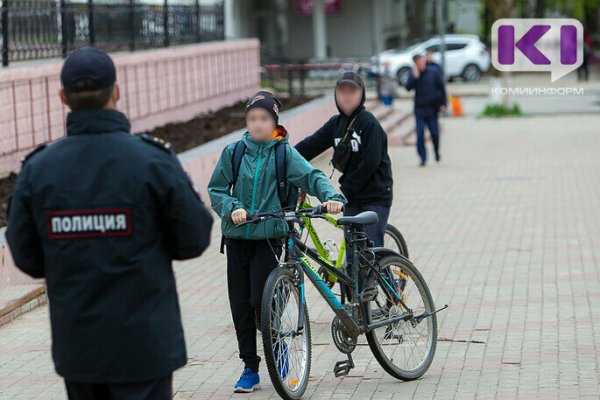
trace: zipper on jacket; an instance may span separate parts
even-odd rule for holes
[[[259,171],[261,166],[262,156],[263,144],[261,144],[259,150],[259,151],[256,168],[253,183],[251,203],[251,208],[250,213],[254,213],[256,194],[257,184]],[[249,235],[250,231],[250,227],[249,223],[246,227],[246,239],[248,240],[250,239]]]

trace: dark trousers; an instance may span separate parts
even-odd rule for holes
[[[427,117],[416,115],[416,125],[417,147],[417,151],[422,163],[425,163],[427,159],[427,153],[425,145],[425,126],[427,126],[429,130],[434,148],[435,155],[439,154],[439,132],[438,117],[436,113],[436,115]]]
[[[354,216],[365,211],[373,211],[377,213],[379,218],[377,224],[367,225],[362,228],[362,229],[367,235],[370,240],[374,242],[374,247],[383,247],[385,232],[390,211],[390,207],[374,205],[368,206],[351,206],[346,205],[344,211],[344,216]],[[348,245],[350,238],[350,236],[347,229],[345,231],[345,238],[347,243],[346,250],[346,259],[349,266],[352,262],[352,254]],[[360,275],[358,277],[358,291],[362,290],[362,279]],[[352,275],[355,271],[347,270]],[[352,295],[348,294],[351,299]]]
[[[370,240],[374,242],[375,247],[382,247],[384,243],[384,237],[390,211],[390,207],[374,205],[368,206],[358,206],[346,205],[344,211],[344,216],[354,216],[365,211],[373,211],[377,213],[379,218],[378,223],[369,225],[363,227],[363,231],[366,233]],[[350,238],[346,235],[346,241]]]
[[[65,380],[66,389],[69,400],[171,400],[173,395],[172,390],[172,374],[164,378],[144,382],[116,384],[98,383],[84,383]]]
[[[239,357],[243,360],[245,367],[257,372],[261,360],[257,353],[257,326],[256,321],[260,319],[262,296],[266,280],[272,270],[276,268],[282,251],[282,243],[278,240],[244,240],[226,239],[227,253],[227,270],[229,301],[237,337],[239,352]]]

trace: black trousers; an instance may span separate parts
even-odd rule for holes
[[[375,205],[365,205],[361,206],[345,205],[344,216],[354,216],[366,211],[372,211],[378,214],[378,223],[364,226],[363,230],[374,244],[375,247],[380,247],[384,246],[384,241],[385,233],[390,212],[390,207]],[[352,254],[347,246],[346,259],[349,266],[352,261]],[[351,238],[348,230],[345,228],[345,236],[347,243]],[[359,286],[359,290],[362,290],[362,278],[359,274],[358,278]]]
[[[69,400],[171,400],[173,396],[172,389],[172,374],[164,378],[143,382],[118,384],[96,383],[84,383],[65,380],[66,389]]]
[[[390,212],[390,207],[374,205],[357,206],[347,205],[344,211],[344,216],[354,216],[366,211],[373,211],[378,214],[379,219],[377,224],[368,225],[363,227],[363,231],[366,233],[370,240],[374,242],[375,247],[380,247],[384,245],[384,238]],[[346,230],[346,239],[350,240],[349,234]]]
[[[227,272],[229,300],[237,338],[239,351],[239,357],[243,360],[245,367],[257,372],[261,360],[257,353],[257,320],[260,321],[262,296],[266,281],[271,271],[277,267],[282,250],[282,242],[278,240],[248,240],[224,239],[227,247]]]

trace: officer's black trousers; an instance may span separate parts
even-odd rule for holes
[[[278,240],[248,240],[226,239],[227,253],[227,269],[229,300],[237,338],[239,351],[239,357],[243,360],[245,367],[257,372],[261,360],[257,353],[257,327],[256,320],[260,321],[260,314],[263,289],[269,274],[278,264],[278,259],[282,251],[282,243]]]
[[[65,380],[66,389],[69,400],[172,400],[172,374],[164,378],[144,382],[116,384],[94,383],[88,383],[74,382]]]

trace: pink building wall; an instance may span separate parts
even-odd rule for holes
[[[118,107],[130,117],[134,133],[149,130],[166,123],[188,120],[199,113],[218,109],[249,97],[260,87],[260,42],[254,39],[216,42],[129,53],[112,53],[117,69],[117,78],[121,86],[122,99]],[[18,171],[22,156],[40,144],[62,138],[65,133],[65,119],[67,110],[60,102],[57,95],[60,85],[59,75],[63,60],[10,68],[0,71],[0,177],[5,176],[11,171]]]

